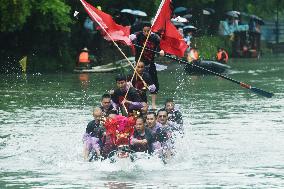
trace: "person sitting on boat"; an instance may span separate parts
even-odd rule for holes
[[[162,124],[161,125],[160,129],[168,132],[169,130],[168,136],[171,136],[171,132],[176,131],[180,130],[179,129],[179,126],[173,122],[168,120],[168,114],[166,110],[164,109],[160,109],[157,114],[157,119],[158,123]]]
[[[151,132],[148,128],[145,127],[145,125],[143,117],[139,117],[136,119],[136,123],[134,133],[131,139],[130,145],[131,143],[131,149],[135,151],[136,152],[144,152],[151,153],[153,152],[152,145],[154,138]]]
[[[131,77],[132,82],[132,86],[137,89],[140,94],[141,97],[143,101],[147,103],[147,90],[151,91],[149,92],[153,92],[156,90],[156,86],[155,85],[152,81],[150,76],[149,73],[144,71],[145,67],[144,62],[141,61],[137,63],[136,68],[136,72],[138,73],[134,73],[134,75],[135,76]]]
[[[85,134],[84,133],[83,139],[84,145],[83,154],[84,160],[88,160],[89,155],[92,150],[94,150],[98,158],[100,155],[100,150],[102,142],[101,140],[104,131],[102,126],[101,123],[102,112],[100,108],[94,108],[93,113],[94,120],[88,123]]]
[[[152,80],[156,87],[156,90],[153,92],[151,92],[152,102],[152,109],[156,109],[156,102],[157,94],[159,90],[159,85],[156,67],[155,62],[154,64],[155,53],[150,51],[144,50],[142,55],[142,59],[140,59],[144,62],[146,70],[144,71],[148,72]],[[130,35],[130,39],[136,44],[142,47],[143,47],[148,35],[150,31],[151,25],[150,23],[144,23],[142,31]],[[146,48],[159,51],[160,56],[164,56],[165,52],[164,51],[159,49],[160,43],[160,38],[157,34],[153,33],[151,33],[146,44]],[[137,62],[139,58],[142,51],[142,48],[138,47],[135,47],[135,58],[136,62]]]
[[[228,53],[222,48],[218,47],[216,56],[216,60],[221,63],[226,64],[227,64],[228,60]]]
[[[101,105],[100,107],[102,111],[103,117],[108,117],[108,115],[111,110],[115,110],[116,111],[112,104],[111,103],[111,95],[109,94],[103,94],[101,98]]]
[[[172,98],[168,98],[165,103],[165,105],[164,109],[167,111],[168,115],[168,120],[174,122],[178,124],[183,124],[183,120],[181,112],[175,108],[175,104],[173,99]]]
[[[87,47],[83,48],[79,56],[78,63],[78,67],[86,68],[90,68],[90,64],[91,62],[89,54],[89,51]]]
[[[157,121],[157,117],[155,112],[151,111],[147,113],[146,118],[146,127],[149,128],[149,129],[153,135],[155,135],[157,131],[161,126],[162,125],[158,122]]]
[[[152,147],[155,154],[161,154],[162,146],[161,144],[162,140],[159,140],[157,136],[157,131],[158,131],[160,136],[158,137],[163,137],[162,134],[161,129],[162,125],[158,122],[157,121],[157,116],[155,112],[151,111],[147,113],[146,120],[146,126],[151,132],[154,138],[154,142],[152,143]]]
[[[164,109],[160,109],[157,114],[157,121],[162,125],[157,129],[156,134],[156,139],[160,144],[161,145],[156,145],[155,150],[155,152],[159,154],[160,157],[165,158],[169,158],[174,155],[174,143],[175,131],[179,131],[179,127],[171,121],[168,121],[168,115],[166,110]]]
[[[125,115],[133,111],[134,110],[139,110],[143,107],[142,100],[139,93],[137,91],[134,87],[128,85],[127,83],[127,79],[125,75],[118,75],[116,78],[117,89],[114,90],[112,96],[111,94],[111,98],[113,102],[116,109],[120,108],[120,109],[123,113]]]

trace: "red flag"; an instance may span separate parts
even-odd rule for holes
[[[122,26],[116,23],[115,22],[110,15],[103,12],[89,4],[84,0],[80,0],[85,9],[93,21],[97,22],[100,27],[98,28],[100,28],[105,39],[108,40],[121,41],[130,46],[132,45],[130,38],[129,40],[130,31],[130,27],[128,26]]]
[[[179,32],[176,28],[171,22],[171,15],[172,11],[170,5],[171,7],[171,0],[163,0],[158,11],[153,23],[152,27],[152,31],[155,32],[160,32],[161,34],[160,48],[166,52],[167,53],[176,55],[180,57],[183,57],[185,51],[188,47],[183,38]]]
[[[179,32],[176,28],[171,22],[169,19],[166,24],[164,34],[163,32],[162,37],[160,43],[160,48],[164,50],[166,52],[170,54],[173,54],[180,57],[183,57],[184,55],[185,50],[189,47],[188,46],[185,42],[183,38]]]

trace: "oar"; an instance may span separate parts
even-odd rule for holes
[[[248,89],[253,92],[260,95],[270,98],[274,95],[274,94],[263,90],[252,86],[248,84],[238,81],[227,76],[223,75],[219,73],[214,72],[201,66],[199,66],[195,64],[190,64],[191,66],[195,67],[199,69],[220,77],[230,81],[234,83],[238,84],[242,87]],[[173,57],[167,54],[165,54],[165,57],[169,58],[174,60],[185,64],[189,64],[188,62],[184,60]],[[158,54],[160,53],[156,51],[151,49],[146,48],[144,49]],[[134,46],[141,48],[142,48],[141,46],[134,44]]]

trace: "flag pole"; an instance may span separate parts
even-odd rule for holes
[[[130,82],[132,83],[133,80],[136,72],[137,66],[140,61],[142,57],[142,55],[143,53],[149,38],[152,32],[152,27],[154,24],[158,16],[165,1],[166,0],[162,0],[160,4],[154,19],[152,24],[151,25],[150,29],[147,35],[146,39],[144,43],[140,54],[136,65],[134,69],[134,73],[133,74]],[[145,87],[148,87],[144,80],[140,77],[140,78],[142,81]],[[126,93],[125,97],[125,99],[128,94],[129,90],[129,88]]]
[[[92,17],[98,24],[108,36],[116,47],[117,47],[120,52],[131,66],[134,70],[134,74],[135,72],[145,84],[146,83],[141,76],[136,70],[128,58],[118,45],[113,39],[111,36],[101,24],[96,18],[98,15],[92,11],[90,11],[88,6],[86,6],[86,4],[81,0],[80,1],[83,5],[88,11],[92,16],[93,12],[95,14],[97,15],[95,16]],[[127,114],[128,114],[128,112],[125,106],[125,104],[123,104],[123,106]],[[124,98],[126,99],[129,89],[129,87],[127,91],[127,92]]]

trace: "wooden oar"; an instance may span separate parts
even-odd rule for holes
[[[201,66],[196,65],[196,64],[190,63],[184,60],[173,57],[167,54],[165,54],[165,58],[166,57],[184,64],[190,64],[192,66],[209,73],[213,74],[237,84],[238,84],[242,87],[250,90],[251,91],[255,93],[266,97],[271,98],[274,94],[263,90],[252,86],[243,82],[238,81],[227,76],[223,75],[219,73],[214,72]],[[158,54],[160,53],[156,51],[151,49],[146,48],[144,49]],[[139,47],[137,48],[142,48],[141,46],[134,44],[134,46]]]

